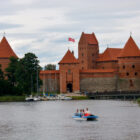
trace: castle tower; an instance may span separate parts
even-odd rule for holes
[[[17,58],[17,56],[14,51],[13,51],[6,38],[7,37],[3,37],[0,43],[0,62],[2,70],[3,71],[5,71],[5,68],[7,68],[10,61],[9,58],[12,57],[12,56]]]
[[[60,79],[60,91],[61,93],[72,92],[78,92],[79,90],[79,64],[78,60],[74,57],[73,53],[69,50],[67,52],[59,63]]]
[[[133,78],[140,77],[140,51],[138,47],[132,37],[130,35],[130,37],[126,43],[124,47],[120,53],[120,54],[118,58],[119,62],[118,61],[119,65],[119,74],[121,78]]]
[[[94,33],[90,34],[86,34],[83,32],[80,38],[80,40],[78,46],[78,55],[80,67],[80,69],[94,69],[96,66],[96,60],[98,57],[99,53],[99,49],[98,42]]]

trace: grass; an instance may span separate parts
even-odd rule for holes
[[[138,104],[140,104],[140,98],[138,98],[137,101]]]
[[[72,96],[72,99],[75,100],[83,100],[90,99],[86,96]]]
[[[25,101],[25,96],[0,96],[0,102],[14,102],[21,101]]]

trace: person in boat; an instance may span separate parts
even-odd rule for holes
[[[87,107],[84,115],[85,116],[90,116],[91,114],[89,110],[88,109]]]
[[[77,109],[75,115],[75,116],[79,116],[79,109]]]
[[[80,117],[84,116],[84,114],[83,109],[80,109]]]

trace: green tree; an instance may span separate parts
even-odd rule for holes
[[[0,80],[4,80],[4,74],[1,68],[1,63],[0,65]]]
[[[37,92],[37,91],[42,83],[39,77],[39,75],[41,68],[39,65],[39,61],[35,54],[31,53],[26,53],[28,54],[25,54],[24,58],[20,59],[17,70],[16,75],[19,87],[25,92],[23,93],[31,94],[31,92]]]
[[[56,65],[52,64],[47,64],[49,65],[45,65],[44,69],[47,70],[56,70]]]
[[[13,86],[17,85],[16,84],[16,73],[18,62],[18,58],[12,57],[10,57],[10,62],[7,68],[6,69],[6,75],[10,84]]]

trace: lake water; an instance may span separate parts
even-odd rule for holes
[[[18,102],[4,103],[0,103],[0,140],[140,140],[140,108],[137,104],[130,101],[125,101],[103,100],[85,100],[83,101],[53,101],[31,102]],[[77,121],[72,119],[73,114],[77,108],[85,108],[88,107],[90,111],[99,116],[98,121]]]

